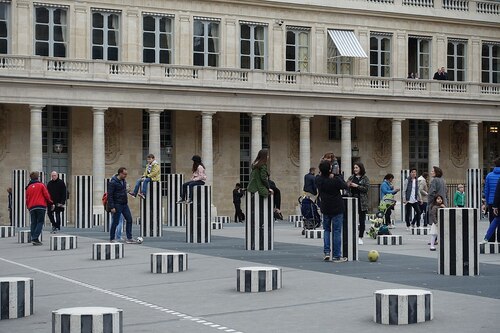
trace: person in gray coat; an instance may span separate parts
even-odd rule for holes
[[[436,166],[433,166],[431,173],[432,180],[431,180],[428,193],[428,207],[432,203],[437,195],[439,195],[443,198],[445,207],[448,207],[448,203],[447,190],[445,181],[443,177],[443,173],[442,169]]]

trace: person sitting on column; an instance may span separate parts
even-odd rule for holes
[[[269,179],[269,173],[267,167],[268,155],[268,151],[265,149],[263,149],[258,152],[257,156],[251,166],[251,173],[249,178],[249,182],[248,186],[247,191],[253,194],[258,192],[261,197],[266,198],[274,191],[270,188]]]
[[[270,179],[269,180],[269,186],[270,188],[273,192],[274,196],[273,203],[274,214],[274,219],[279,220],[283,220],[283,216],[281,212],[281,192],[279,188],[277,188],[276,183]]]
[[[394,179],[394,175],[390,173],[388,173],[384,178],[384,179],[380,187],[380,201],[384,200],[384,196],[388,194],[394,195],[399,192],[400,188],[394,188],[393,184],[392,186],[392,182]],[[391,225],[391,215],[393,208],[394,210],[394,205],[391,205],[393,206],[387,208],[385,214],[385,220],[384,224],[388,226]]]
[[[420,227],[420,221],[421,211],[420,209],[421,199],[419,195],[417,175],[417,170],[414,168],[410,168],[410,175],[404,182],[403,199],[403,203],[405,206],[405,218],[407,229],[410,227],[411,207],[415,213],[413,218],[411,222],[411,227],[414,228],[415,226]]]
[[[52,225],[52,229],[51,233],[55,233],[60,230],[61,222],[61,217],[66,202],[67,196],[67,191],[66,186],[63,180],[59,178],[58,172],[52,170],[51,175],[51,180],[48,182],[47,187],[49,193],[55,205],[55,209],[47,211],[47,214]]]
[[[463,184],[459,184],[457,187],[457,190],[454,195],[454,203],[455,207],[457,207],[461,208],[465,207],[465,199],[464,186]]]
[[[49,205],[52,211],[55,207],[48,191],[45,185],[39,181],[39,171],[34,171],[30,173],[30,181],[26,188],[26,206],[30,213],[31,227],[31,237],[33,245],[42,245],[39,238],[43,228],[47,208]]]
[[[178,200],[177,203],[186,203],[190,204],[192,202],[193,194],[192,188],[195,186],[200,186],[205,184],[207,177],[205,171],[205,166],[203,165],[201,157],[195,154],[192,158],[193,163],[192,168],[193,173],[190,181],[183,184],[182,185],[179,202]],[[189,188],[189,198],[186,198],[188,191]]]
[[[317,194],[317,190],[315,182],[316,177],[315,176],[315,172],[316,168],[312,167],[309,169],[309,173],[304,176],[304,181],[303,192],[304,190],[306,196],[308,196],[311,200],[315,202]]]
[[[443,208],[445,208],[444,201],[443,197],[440,195],[436,195],[433,202],[431,202],[429,210],[429,222],[431,225],[430,233],[431,235],[430,247],[430,251],[434,251],[436,250],[435,245],[437,244],[438,228],[437,230],[438,216],[438,209]]]
[[[358,244],[363,246],[363,238],[365,230],[365,226],[366,216],[368,209],[368,192],[370,185],[369,179],[366,175],[366,171],[364,165],[360,162],[355,162],[353,168],[354,174],[347,179],[350,181],[350,193],[352,197],[358,198],[358,215],[359,219]]]
[[[134,197],[138,195],[144,200],[147,192],[149,182],[159,182],[161,178],[160,171],[160,167],[159,163],[155,159],[155,157],[152,153],[147,156],[147,164],[144,172],[142,177],[136,181],[136,184],[132,193],[128,193]],[[141,190],[139,193],[139,188]]]
[[[12,188],[10,187],[7,188],[8,198],[8,208],[9,218],[10,226],[14,226],[12,219]]]
[[[494,199],[492,206],[492,214],[495,216],[487,231],[483,241],[480,242],[484,244],[489,242],[489,240],[493,235],[495,231],[500,224],[500,216],[499,212],[500,202],[500,180],[497,184],[495,192]]]
[[[241,209],[241,199],[243,196],[245,191],[246,190],[241,188],[241,184],[240,183],[236,183],[235,187],[233,190],[233,202],[235,209],[235,214],[234,219],[235,223],[242,222],[244,222],[245,218],[244,214]]]

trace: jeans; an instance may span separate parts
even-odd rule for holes
[[[330,249],[332,229],[333,229],[333,258],[340,258],[342,254],[341,253],[342,234],[343,218],[343,213],[331,216],[329,215],[323,215],[324,239],[324,254],[330,254]]]
[[[237,222],[243,222],[245,218],[244,215],[244,214],[241,209],[241,203],[233,203],[235,208],[235,212],[234,221]]]
[[[420,227],[420,219],[421,213],[420,206],[419,202],[409,203],[408,201],[405,206],[405,218],[407,227],[411,226],[410,225],[411,207],[415,212],[415,214],[411,223],[414,226]]]
[[[368,212],[359,210],[359,215],[358,213],[359,219],[359,231],[358,229],[359,235],[358,233],[359,238],[363,238],[365,230],[365,226],[366,216],[367,213]]]
[[[115,238],[119,240],[120,239],[122,238],[123,225],[124,219],[123,215],[124,214],[120,215],[119,223],[116,230],[115,236],[116,236]]]
[[[63,210],[60,210],[62,209],[56,207],[53,211],[49,210],[47,212],[48,217],[52,225],[52,227],[58,230],[60,230],[61,222],[61,214]]]
[[[38,208],[30,211],[31,229],[31,237],[32,241],[37,241],[42,231],[44,223],[46,211],[46,209],[42,209]]]
[[[495,215],[493,211],[493,207],[492,205],[488,205],[488,218],[489,216],[490,225],[488,229],[488,231],[490,234],[489,238],[488,236],[488,241],[491,242],[500,241],[500,228],[498,228],[499,221],[495,223],[495,222],[498,218],[499,217]],[[492,227],[493,223],[497,227]],[[497,232],[494,231],[497,230]],[[491,228],[491,233],[490,231]]]
[[[186,198],[186,194],[188,191],[188,187],[189,189],[189,199],[192,200],[193,194],[192,188],[195,186],[205,185],[204,184],[206,183],[204,181],[198,180],[196,181],[189,181],[183,184],[182,185],[181,194],[180,192],[181,199],[185,200]]]
[[[112,216],[112,224],[110,230],[110,240],[114,240],[115,238],[117,228],[122,214],[126,222],[126,233],[127,239],[132,239],[132,218],[130,210],[127,204],[116,204],[115,206],[116,212]]]
[[[133,194],[135,195],[133,196],[137,196],[138,192],[142,182],[142,187],[141,192],[145,197],[146,195],[149,183],[151,182],[151,178],[141,178],[139,179],[138,179],[134,188]]]

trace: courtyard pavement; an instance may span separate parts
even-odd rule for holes
[[[164,227],[162,238],[147,238],[142,245],[125,245],[125,255],[123,259],[109,261],[95,261],[91,259],[92,243],[109,239],[100,226],[90,229],[64,228],[62,234],[78,235],[78,249],[63,251],[49,251],[49,229],[44,230],[44,245],[37,247],[30,244],[17,244],[17,237],[0,239],[0,277],[11,276],[30,277],[34,279],[34,315],[23,318],[0,321],[0,333],[51,333],[51,312],[61,308],[85,306],[117,307],[123,309],[124,332],[168,332],[172,333],[219,332],[376,332],[452,332],[457,333],[500,332],[500,254],[480,255],[480,275],[475,277],[442,276],[437,274],[437,252],[430,252],[427,244],[429,236],[413,236],[400,222],[392,233],[404,235],[402,246],[377,246],[375,240],[365,238],[365,244],[360,247],[360,261],[342,263],[322,262],[322,239],[305,239],[299,228],[288,222],[276,222],[275,227],[275,250],[264,252],[244,250],[244,224],[224,224],[223,230],[212,230],[212,242],[208,244],[186,244],[184,228]],[[389,288],[416,288],[433,291],[434,319],[430,322],[401,326],[380,325],[373,322],[374,302],[373,291]],[[240,293],[236,291],[236,269],[243,266],[277,266],[283,268],[283,289],[262,293]],[[150,253],[165,251],[180,251],[189,253],[189,266],[187,271],[173,274],[150,274]],[[379,250],[380,258],[375,264],[368,261],[367,252],[372,249]],[[489,222],[482,220],[479,224],[479,234],[483,236]],[[134,237],[140,230],[134,225]]]

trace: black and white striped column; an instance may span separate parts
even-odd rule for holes
[[[406,180],[410,175],[410,170],[408,169],[403,169],[400,174],[401,178],[400,179],[400,190],[401,188],[400,194],[401,212],[401,220],[404,224],[406,222],[405,218],[406,211],[406,207],[403,203],[405,200],[405,196],[406,194],[404,190],[404,184]],[[414,216],[414,210],[410,208],[412,212],[410,216],[410,220],[411,222]]]
[[[68,216],[69,206],[69,202],[67,199],[66,202],[64,209],[60,214],[61,218],[61,227],[67,227],[68,223]],[[68,185],[67,182],[67,177],[66,173],[59,173],[59,178],[63,181],[67,188]],[[66,200],[67,198],[67,192],[66,194]]]
[[[176,203],[179,199],[182,186],[184,182],[184,174],[167,174],[167,213],[167,226],[184,226],[186,222],[185,219],[184,212],[185,206]]]
[[[0,226],[0,238],[4,238],[13,237],[15,236],[15,227],[13,226]]]
[[[140,207],[141,219],[141,237],[162,237],[162,209],[161,182],[150,182],[148,190],[145,199],[141,199]]]
[[[482,196],[481,187],[482,177],[482,173],[481,169],[476,169],[472,168],[467,170],[466,178],[467,176],[466,185],[466,207],[470,208],[474,208],[481,209],[481,200]]]
[[[342,255],[348,259],[348,261],[354,261],[358,260],[358,234],[359,212],[358,199],[350,197],[343,197],[344,209],[344,213],[342,233]]]
[[[439,251],[438,260],[438,273],[443,275],[472,276],[479,275],[478,248],[478,230],[479,210],[472,208],[443,208],[438,210],[439,243],[438,246]]]
[[[429,235],[430,231],[430,228],[428,227],[414,227],[416,228],[411,228],[411,231],[412,235]]]
[[[324,237],[324,230],[322,229],[319,229],[315,230],[305,230],[305,238],[316,239],[323,239]]]
[[[293,223],[298,221],[302,221],[303,219],[302,215],[289,215],[288,218],[288,222]]]
[[[214,221],[212,222],[211,223],[212,229],[214,230],[218,230],[223,229],[223,224],[222,222]]]
[[[151,253],[151,273],[172,273],[186,271],[188,268],[188,253],[180,253],[169,252],[165,253]]]
[[[262,251],[273,250],[274,246],[274,235],[273,202],[273,195],[270,195],[266,198],[260,196],[258,192],[254,193],[248,192],[246,196],[246,211],[245,228],[246,250],[258,250]]]
[[[93,226],[99,226],[104,224],[104,214],[97,213],[93,213]]]
[[[193,194],[193,199],[191,204],[186,205],[186,243],[210,243],[211,239],[211,214],[212,192],[211,186],[204,186],[195,186],[192,188]]]
[[[377,235],[377,244],[380,245],[403,245],[403,240],[402,235]]]
[[[433,318],[433,303],[432,294],[430,291],[415,289],[387,289],[374,292],[375,307],[374,308],[374,321],[379,324],[396,325],[402,325],[419,323],[432,320]]]
[[[215,216],[215,222],[226,223],[230,223],[231,221],[230,222],[230,217],[228,216]]]
[[[124,243],[93,243],[92,260],[108,260],[119,259],[124,257]]]
[[[277,267],[242,267],[237,269],[237,291],[242,292],[263,292],[275,290],[282,288],[282,269]]]
[[[500,243],[498,242],[490,242],[486,243],[481,243],[480,246],[480,254],[499,254],[500,252]]]
[[[53,251],[68,250],[77,248],[77,236],[69,235],[52,235],[54,236],[50,236],[50,250]]]
[[[18,228],[22,228],[26,227],[26,208],[25,195],[26,191],[25,189],[28,183],[28,175],[26,170],[13,170],[12,175],[12,217],[13,225]]]
[[[52,333],[121,333],[123,332],[123,310],[121,309],[104,307],[76,307],[74,308],[64,308],[52,312]]]
[[[32,243],[31,232],[30,230],[19,230],[18,233],[18,243]],[[43,232],[42,234],[41,232],[38,238],[39,241],[43,241],[42,236]]]
[[[75,228],[92,228],[93,224],[93,183],[92,176],[84,175],[80,175],[78,176],[74,176],[74,196],[73,194],[75,211],[75,218],[74,220],[75,224]]]
[[[295,227],[298,228],[302,228],[304,227],[304,223],[303,220],[298,220],[300,221],[295,221],[294,224]]]
[[[0,277],[0,320],[20,318],[29,316],[33,314],[33,299],[34,295],[33,290],[33,279],[24,277]]]

